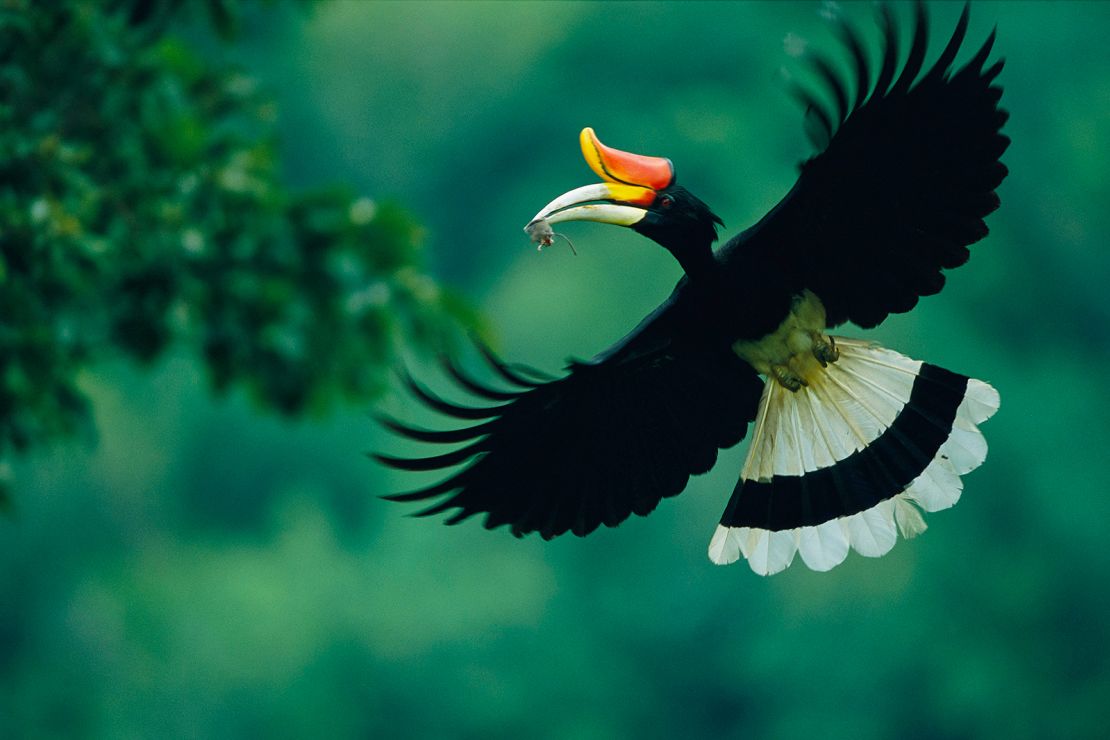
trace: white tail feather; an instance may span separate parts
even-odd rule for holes
[[[846,558],[850,542],[839,520],[834,519],[813,527],[804,527],[799,529],[799,548],[803,561],[814,571],[827,571],[839,564]],[[756,573],[761,572],[753,567]]]
[[[985,460],[988,444],[977,426],[999,409],[999,393],[988,384],[970,378],[950,427],[933,415],[932,409],[907,408],[917,383],[939,382],[920,378],[923,363],[866,342],[836,337],[841,359],[809,378],[809,385],[794,393],[769,380],[762,396],[748,456],[741,474],[742,480],[766,483],[783,478],[803,476],[834,466],[874,443],[905,410],[948,435],[924,470],[902,490],[881,500],[869,508],[812,525],[772,531],[751,526],[718,525],[708,549],[713,562],[725,565],[745,556],[755,572],[767,575],[788,567],[797,553],[812,570],[825,571],[843,562],[850,548],[868,557],[880,557],[891,550],[899,533],[907,539],[927,529],[921,511],[935,511],[955,505],[963,489],[960,476],[978,467]]]

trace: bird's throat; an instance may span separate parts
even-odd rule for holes
[[[713,252],[711,242],[696,246],[687,245],[680,248],[667,247],[680,264],[684,271],[693,281],[704,282],[716,277],[719,266]]]

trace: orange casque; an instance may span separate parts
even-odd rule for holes
[[[669,159],[658,157],[633,154],[609,147],[601,143],[592,128],[586,126],[580,134],[580,143],[583,155],[590,168],[605,181],[650,188],[656,191],[664,189],[674,182],[674,167]]]

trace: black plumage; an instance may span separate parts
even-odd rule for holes
[[[526,380],[524,386],[510,392],[489,389],[453,370],[459,384],[487,400],[509,400],[503,405],[480,408],[461,407],[439,399],[410,379],[405,380],[414,395],[435,411],[460,420],[485,420],[478,424],[449,432],[419,430],[384,417],[381,422],[398,434],[418,441],[466,444],[450,452],[425,458],[395,458],[377,454],[378,461],[402,470],[440,470],[474,457],[472,464],[427,489],[386,497],[396,501],[414,501],[444,495],[441,501],[417,514],[425,516],[459,508],[447,521],[453,524],[484,511],[486,528],[508,524],[516,535],[536,531],[547,538],[569,531],[585,536],[599,525],[616,526],[632,513],[647,515],[661,499],[682,492],[690,475],[711,470],[719,450],[741,441],[763,385],[751,368],[729,352],[709,352],[673,345],[641,355],[608,362],[573,364],[565,377],[538,386]],[[489,354],[490,364],[506,379],[519,378]]]
[[[985,67],[994,42],[993,32],[964,67],[951,71],[969,25],[966,6],[939,59],[923,73],[929,28],[924,8],[917,4],[910,50],[900,69],[895,16],[886,5],[881,8],[882,57],[876,74],[857,31],[841,19],[837,28],[852,66],[846,81],[824,57],[811,57],[832,107],[808,90],[794,87],[819,152],[803,164],[796,185],[766,217],[713,251],[720,218],[669,175],[661,160],[584,148],[587,157],[622,156],[643,167],[648,200],[615,200],[644,210],[639,221],[622,205],[610,216],[671,250],[686,272],[670,297],[627,336],[589,361],[572,363],[564,377],[546,380],[522,368],[510,368],[481,349],[504,388],[482,385],[449,363],[445,369],[457,386],[491,405],[465,407],[437,398],[410,378],[404,380],[412,395],[432,409],[459,421],[477,422],[454,431],[419,430],[387,418],[382,423],[397,434],[417,441],[461,447],[422,458],[376,457],[380,462],[404,470],[455,470],[430,488],[386,497],[396,501],[433,501],[419,516],[450,512],[449,525],[483,512],[487,529],[507,524],[516,535],[535,531],[547,538],[571,531],[579,535],[652,511],[662,498],[681,493],[689,477],[711,469],[718,450],[739,443],[755,414],[765,386],[752,364],[738,357],[733,345],[772,336],[807,295],[816,297],[829,328],[849,321],[866,328],[914,307],[919,298],[942,290],[945,270],[967,262],[970,246],[988,234],[983,218],[999,206],[995,190],[1008,172],[999,159],[1010,140],[999,132],[1008,115],[997,106],[1002,90],[994,84],[1003,62]],[[877,497],[893,495],[891,486],[861,484],[858,500],[835,505],[796,497],[762,524],[752,511],[774,506],[767,487],[803,488],[812,481],[751,482],[751,501],[734,496],[722,524],[748,511],[743,526],[796,526],[854,513]],[[896,474],[899,491],[930,463],[944,439],[931,440],[932,449],[910,453]],[[820,475],[860,474],[837,464]],[[571,217],[559,200],[548,218]],[[953,416],[962,396],[942,399]],[[800,514],[783,520],[781,511],[791,507]]]

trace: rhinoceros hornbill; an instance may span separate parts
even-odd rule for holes
[[[969,24],[967,6],[937,61],[922,74],[928,37],[925,11],[917,4],[911,45],[901,71],[894,14],[882,8],[882,63],[875,78],[859,35],[843,20],[836,25],[850,58],[855,81],[845,82],[823,56],[813,60],[832,106],[798,88],[818,153],[805,162],[794,187],[764,218],[714,251],[720,218],[677,181],[670,160],[632,154],[604,146],[589,127],[579,137],[585,160],[603,182],[571,190],[545,206],[525,230],[549,242],[552,223],[582,219],[629,227],[671,251],[686,272],[669,298],[620,341],[587,362],[572,362],[565,377],[551,380],[483,353],[508,390],[483,385],[446,362],[459,386],[494,404],[480,409],[452,404],[405,376],[408,389],[431,409],[470,424],[450,432],[419,429],[383,416],[386,427],[412,440],[463,446],[423,458],[375,457],[400,470],[428,471],[462,466],[424,490],[387,497],[398,502],[439,498],[418,516],[452,511],[448,525],[483,512],[487,529],[509,524],[514,534],[588,534],[602,524],[615,527],[631,514],[645,515],[715,464],[717,450],[737,444],[755,419],[749,454],[708,550],[713,562],[725,564],[744,556],[760,575],[783,570],[798,552],[811,569],[826,570],[842,562],[850,547],[865,556],[883,556],[901,534],[908,538],[926,529],[921,513],[951,507],[961,495],[961,476],[984,462],[987,447],[977,426],[997,410],[1000,396],[985,383],[865,342],[824,334],[846,321],[868,329],[942,289],[947,269],[966,263],[971,245],[988,235],[983,219],[1000,205],[995,191],[1008,172],[999,160],[1010,140],[999,132],[1009,114],[999,108],[1001,60],[986,67],[995,34],[956,72],[952,68]]]

